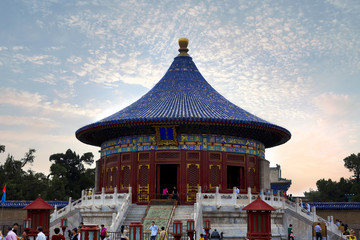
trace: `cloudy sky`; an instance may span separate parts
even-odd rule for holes
[[[0,144],[6,145],[6,152],[0,155],[0,163],[4,163],[7,153],[19,160],[29,148],[36,148],[36,159],[31,169],[48,173],[50,164],[49,157],[52,153],[64,152],[70,148],[80,154],[91,151],[99,158],[98,148],[86,145],[77,140],[74,133],[80,127],[92,123],[124,108],[139,98],[160,80],[177,54],[177,38],[186,37],[190,40],[189,53],[206,80],[223,95],[238,106],[270,122],[286,128],[292,133],[292,139],[284,145],[266,150],[266,157],[272,165],[281,164],[282,176],[293,181],[289,192],[298,195],[311,188],[315,189],[317,180],[321,178],[337,180],[351,175],[343,165],[343,158],[360,150],[360,0],[250,1],[138,1],[90,0],[78,1],[42,0],[1,0],[0,6]]]

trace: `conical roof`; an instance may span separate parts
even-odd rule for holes
[[[179,39],[180,54],[176,57],[168,70],[161,80],[147,93],[137,101],[120,111],[110,116],[92,124],[80,128],[76,133],[76,137],[81,141],[88,144],[100,146],[104,141],[123,136],[136,135],[136,133],[150,133],[154,132],[153,126],[157,124],[177,124],[179,133],[183,132],[212,133],[227,134],[233,136],[245,137],[261,141],[267,147],[275,146],[283,143],[289,140],[291,135],[290,132],[283,128],[270,123],[246,111],[227,100],[214,89],[204,78],[198,70],[192,59],[187,53],[187,39],[183,40]]]
[[[45,201],[39,196],[38,198],[23,208],[29,210],[29,209],[34,210],[51,210],[55,208],[53,206],[49,204]]]
[[[275,211],[276,209],[272,207],[272,206],[268,204],[259,197],[251,203],[244,207],[242,210],[251,211]]]

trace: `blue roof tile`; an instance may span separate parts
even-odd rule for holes
[[[200,124],[207,124],[211,123],[228,125],[232,124],[236,128],[235,135],[243,135],[245,131],[237,131],[241,128],[246,128],[248,132],[250,128],[263,130],[256,133],[249,133],[245,134],[261,141],[268,147],[279,145],[289,140],[291,135],[289,131],[283,128],[270,123],[242,109],[229,101],[216,91],[203,77],[190,56],[177,56],[164,76],[151,90],[134,103],[120,111],[110,116],[92,124],[80,128],[76,133],[77,138],[84,143],[100,146],[103,141],[128,134],[128,131],[122,131],[121,128],[130,124],[148,124],[151,126],[157,123],[173,123],[188,122],[183,124],[195,123]],[[119,131],[109,131],[109,128],[117,128]]]

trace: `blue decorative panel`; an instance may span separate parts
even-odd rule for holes
[[[224,136],[201,134],[196,135],[184,134],[176,136],[179,143],[179,146],[168,145],[170,146],[157,146],[155,136],[151,135],[146,135],[126,137],[111,140],[104,143],[101,147],[101,157],[107,156],[118,153],[138,151],[150,151],[173,150],[190,150],[197,151],[201,150],[240,153],[258,156],[264,158],[265,158],[265,146],[260,142],[254,140],[243,138]]]

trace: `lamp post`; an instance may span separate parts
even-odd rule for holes
[[[177,220],[173,221],[173,235],[175,240],[180,240],[182,235],[183,235],[182,232],[182,222]]]
[[[63,232],[63,236],[65,231],[65,230],[67,227],[67,218],[61,218],[61,228]]]
[[[188,219],[187,222],[187,231],[188,237],[191,239],[189,240],[193,240],[193,238],[195,230],[195,221],[192,219]]]
[[[203,224],[206,234],[208,240],[209,234],[209,232],[211,228],[210,225],[210,219],[204,219],[204,222]]]
[[[143,238],[143,224],[142,226],[141,222],[136,222],[134,223],[130,223],[129,228],[129,240],[142,240]]]

